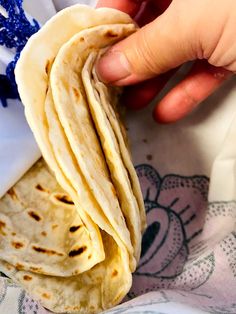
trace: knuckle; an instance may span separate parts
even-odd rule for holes
[[[134,66],[134,71],[138,74],[156,74],[160,71],[159,70],[157,59],[157,55],[155,52],[155,40],[154,43],[151,39],[150,33],[150,29],[148,29],[145,27],[141,30],[140,30],[136,37],[136,41],[134,45],[129,48],[133,51],[132,55],[132,59],[131,62]]]

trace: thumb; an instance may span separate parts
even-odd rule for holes
[[[198,33],[195,30],[195,23],[190,19],[183,16],[185,11],[175,6],[173,1],[170,7],[160,16],[155,20],[122,41],[118,43],[108,50],[102,58],[97,62],[96,69],[101,80],[107,83],[112,83],[116,85],[127,85],[139,82],[155,76],[161,73],[166,72],[171,69],[175,68],[185,62],[196,58],[195,48],[197,40],[193,35]]]

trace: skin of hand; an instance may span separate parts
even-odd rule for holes
[[[195,61],[193,67],[183,80],[172,89],[156,106],[153,113],[154,118],[160,123],[168,123],[176,121],[187,115],[200,103],[211,94],[236,72],[236,0],[230,0],[151,0],[147,1],[131,0],[100,0],[96,7],[111,7],[128,13],[141,27],[138,31],[122,41],[114,45],[97,63],[96,68],[99,77],[106,83],[119,86],[126,86],[123,102],[134,109],[139,109],[144,107],[156,96],[179,67],[186,62]],[[132,99],[136,100],[134,105]]]

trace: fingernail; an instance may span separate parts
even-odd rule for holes
[[[106,83],[114,83],[123,79],[126,78],[131,75],[131,70],[130,65],[126,57],[122,52],[116,51],[109,51],[97,62],[96,67],[96,69],[98,76],[100,80]]]

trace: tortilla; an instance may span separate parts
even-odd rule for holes
[[[105,255],[105,259],[93,267],[96,247],[92,245],[85,227],[81,221],[79,215],[71,201],[69,195],[59,187],[55,179],[49,171],[43,161],[39,161],[4,197],[0,201],[0,210],[1,214],[0,229],[1,256],[0,265],[1,271],[25,288],[34,298],[39,300],[47,308],[57,313],[97,313],[120,302],[130,289],[131,285],[131,274],[129,266],[129,257],[126,249],[119,239],[116,244],[113,238],[104,232],[101,232],[101,237],[104,248],[101,253],[101,257]],[[89,270],[81,272],[83,263]],[[32,251],[31,246],[37,246],[40,250]],[[10,240],[16,244],[11,248]],[[51,275],[43,275],[49,270]],[[69,270],[73,272],[73,276],[69,275]],[[12,261],[7,257],[12,255]],[[13,265],[15,259],[19,262]],[[32,265],[28,268],[30,260]]]
[[[99,241],[93,242],[87,229],[80,217],[70,196],[62,190],[46,166],[45,162],[39,161],[0,201],[0,257],[14,266],[18,268],[55,276],[69,276],[83,272],[91,268],[98,263],[104,260],[105,256],[99,230],[96,225],[91,223],[91,225],[98,236]],[[76,252],[86,247],[86,252],[76,255]]]
[[[54,173],[59,184],[71,195],[71,188],[77,193],[72,198],[75,203],[83,204],[83,209],[98,226],[112,235],[116,233],[125,244],[129,252],[131,271],[135,269],[137,262],[134,257],[134,250],[130,239],[130,235],[120,208],[118,199],[115,194],[115,189],[110,179],[99,140],[93,127],[93,123],[86,105],[86,95],[82,98],[84,102],[74,113],[73,108],[77,103],[74,94],[67,95],[71,101],[63,121],[73,126],[69,138],[61,119],[59,122],[64,133],[63,137],[69,145],[63,146],[59,140],[59,133],[55,137],[55,141],[52,141],[52,128],[55,123],[49,123],[48,118],[54,118],[50,115],[46,115],[46,107],[54,108],[54,100],[50,99],[50,90],[54,91],[50,82],[50,71],[57,59],[59,52],[76,33],[89,32],[93,26],[101,24],[104,29],[104,37],[96,40],[103,42],[107,46],[130,34],[135,31],[135,26],[128,15],[112,9],[99,9],[95,10],[86,6],[77,5],[62,11],[54,17],[36,34],[30,39],[23,51],[16,68],[16,79],[20,95],[25,108],[25,115],[43,155],[47,163]],[[74,155],[74,149],[79,149],[83,155],[83,160],[80,154]],[[117,36],[107,36],[110,30],[117,32]],[[71,156],[73,167],[68,162],[67,156]],[[63,24],[63,30],[58,33],[58,26]],[[94,46],[94,34],[89,43]],[[76,139],[71,146],[70,139]],[[75,85],[80,77],[76,76]],[[55,153],[56,145],[60,148]],[[67,158],[66,162],[61,160]],[[60,117],[64,118],[62,113]]]
[[[121,301],[130,289],[131,283],[131,274],[135,269],[140,257],[142,232],[145,227],[145,215],[140,186],[132,162],[127,143],[127,136],[118,113],[118,98],[116,89],[108,88],[98,80],[94,68],[95,59],[108,47],[136,31],[136,26],[127,14],[111,9],[93,9],[86,6],[76,5],[62,11],[45,24],[39,32],[30,38],[20,57],[16,69],[16,79],[20,96],[25,107],[26,117],[46,162],[52,173],[47,170],[45,164],[36,166],[13,188],[17,193],[17,198],[24,199],[24,205],[20,206],[17,199],[9,199],[9,193],[0,202],[0,215],[3,214],[5,219],[9,218],[7,226],[16,225],[17,221],[10,213],[18,210],[21,224],[17,225],[16,237],[24,244],[23,248],[12,248],[12,228],[4,229],[3,244],[0,248],[1,258],[0,269],[24,287],[46,307],[53,311],[62,312],[96,313],[113,306]],[[70,204],[58,204],[59,210],[52,203],[52,185]],[[35,228],[24,218],[27,212],[34,212],[41,219]],[[44,230],[51,227],[53,215],[58,226],[58,238]],[[41,192],[35,190],[36,185],[43,186],[49,193]],[[76,232],[72,237],[70,228]],[[11,209],[7,216],[7,206]],[[47,240],[43,240],[46,232]]]
[[[114,39],[118,37],[122,38],[124,30],[129,31],[130,25],[126,26],[113,24],[112,33],[110,26],[103,25],[81,31],[77,34],[61,48],[53,64],[50,78],[54,104],[60,121],[77,162],[90,188],[93,190],[95,198],[114,229],[118,233],[122,240],[127,245],[127,249],[131,252],[128,242],[129,235],[126,231],[130,232],[131,236],[131,247],[134,248],[134,255],[137,262],[140,255],[141,231],[139,210],[136,199],[133,193],[126,169],[125,169],[117,143],[110,125],[105,120],[104,113],[101,109],[100,102],[91,97],[93,94],[93,88],[87,88],[86,84],[83,84],[83,73],[88,75],[86,59],[93,50],[101,49],[111,43]],[[58,132],[54,132],[55,135],[51,142],[58,141]],[[84,83],[90,82],[88,76]],[[65,164],[61,164],[62,168]],[[91,122],[90,112],[92,117]]]

